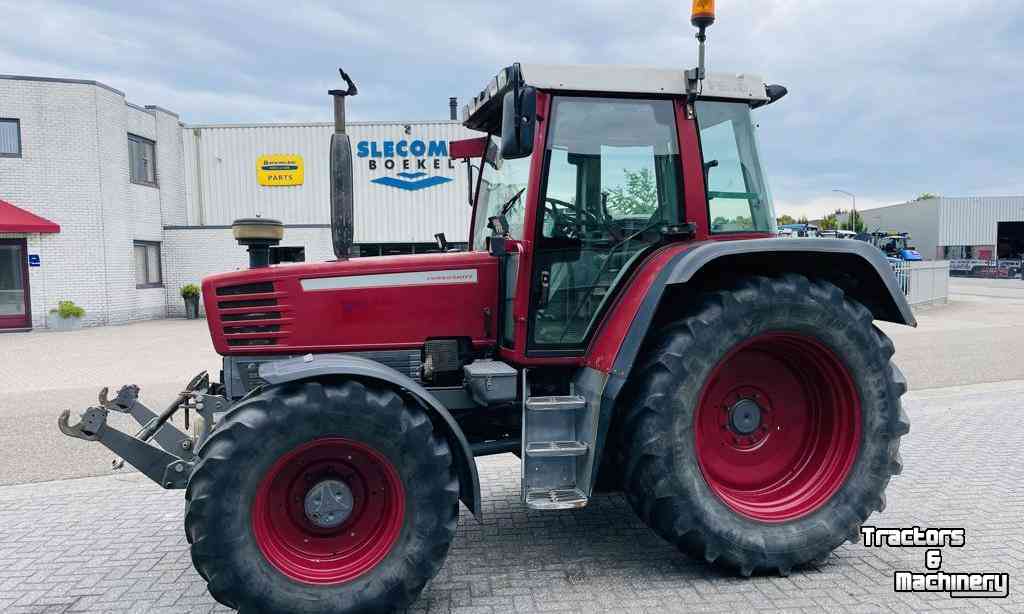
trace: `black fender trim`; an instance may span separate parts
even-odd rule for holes
[[[886,258],[879,249],[865,242],[851,239],[842,240],[832,239],[751,239],[747,240],[702,243],[672,262],[670,275],[666,282],[670,285],[688,282],[701,269],[716,259],[736,255],[779,253],[794,254],[804,253],[808,255],[841,254],[858,256],[871,266],[888,290],[897,313],[889,314],[891,321],[916,327],[917,323],[910,306],[901,290]]]
[[[790,255],[805,254],[809,257],[838,254],[862,259],[883,284],[891,301],[884,313],[875,313],[876,318],[916,327],[917,322],[886,258],[880,250],[863,241],[830,239],[784,239],[768,238],[694,243],[691,247],[678,253],[659,273],[640,306],[629,328],[627,335],[603,384],[595,387],[593,383],[601,379],[588,368],[577,379],[577,383],[588,383],[580,388],[591,404],[600,408],[598,415],[594,459],[590,488],[594,487],[617,400],[627,380],[667,288],[673,285],[686,284],[716,260],[735,256],[785,254]]]
[[[340,354],[310,354],[304,356],[262,363],[259,368],[259,377],[271,385],[328,376],[342,375],[376,380],[401,389],[412,396],[445,427],[447,438],[451,446],[460,485],[460,499],[478,520],[482,520],[482,510],[481,493],[478,472],[472,449],[461,428],[444,405],[425,388],[407,376],[384,364],[363,357]]]

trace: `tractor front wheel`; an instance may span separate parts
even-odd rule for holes
[[[884,491],[891,476],[900,472],[899,440],[910,428],[899,401],[907,385],[892,362],[893,344],[873,325],[871,313],[830,283],[789,274],[780,278],[750,277],[729,288],[704,294],[694,312],[661,331],[637,368],[620,426],[625,493],[636,511],[657,533],[693,556],[750,574],[759,569],[787,573],[795,566],[822,559],[846,540],[856,540],[860,526],[873,511],[884,509]]]
[[[313,614],[390,611],[410,604],[442,565],[455,532],[459,489],[447,440],[435,433],[427,414],[392,390],[348,380],[291,383],[269,389],[235,406],[199,451],[200,461],[187,487],[186,531],[195,565],[215,599],[244,613],[268,612]]]

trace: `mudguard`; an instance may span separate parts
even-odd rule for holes
[[[471,447],[461,429],[444,405],[425,388],[407,376],[379,362],[362,357],[339,354],[309,354],[299,357],[262,363],[259,368],[259,377],[272,385],[327,376],[343,375],[376,380],[403,390],[418,400],[426,411],[444,426],[456,465],[460,486],[460,499],[478,520],[482,519],[481,497],[478,473]]]
[[[821,260],[826,257],[842,257],[859,263],[862,274],[872,275],[872,287],[876,295],[874,314],[877,319],[913,326],[917,325],[915,317],[884,254],[869,243],[853,240],[819,239],[751,239],[747,240],[693,242],[668,247],[650,257],[633,277],[633,283],[640,281],[642,296],[621,296],[618,306],[610,312],[588,354],[587,366],[581,370],[575,381],[576,389],[587,397],[589,403],[600,408],[597,419],[594,463],[600,462],[617,399],[628,378],[666,290],[670,286],[688,283],[721,259],[736,257],[752,257],[751,264],[759,264],[774,255],[782,255]],[[591,488],[596,483],[597,473],[595,466],[591,473]],[[800,269],[791,272],[814,274]],[[657,270],[643,270],[650,265]]]

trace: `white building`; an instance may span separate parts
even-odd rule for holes
[[[163,226],[184,223],[185,205],[181,132],[177,115],[158,107],[139,107],[126,102],[124,93],[97,82],[9,76],[0,76],[0,199],[8,204],[0,209],[0,326],[7,328],[43,327],[47,312],[61,300],[72,300],[86,310],[85,323],[102,324],[165,316],[168,295],[160,275]],[[17,223],[27,214],[35,215],[58,226],[32,228]]]
[[[305,247],[307,261],[333,259],[330,235],[328,153],[332,124],[185,126],[174,113],[155,106],[140,107],[127,102],[123,93],[98,82],[0,75],[0,329],[44,327],[47,312],[63,300],[72,300],[86,310],[85,325],[110,324],[185,313],[178,291],[183,284],[199,282],[206,274],[246,267],[247,253],[231,239],[230,224],[234,219],[258,215],[281,220],[287,228],[283,245]],[[474,134],[453,121],[348,124],[355,149],[355,242],[363,256],[434,249],[434,233],[443,232],[452,244],[467,241],[470,211],[465,165],[448,157],[448,142]]]

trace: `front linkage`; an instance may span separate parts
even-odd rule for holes
[[[81,415],[78,424],[70,424],[70,410],[64,410],[58,419],[58,426],[65,435],[89,441],[97,441],[118,455],[112,462],[113,469],[120,469],[126,461],[165,489],[184,489],[195,466],[195,451],[210,433],[216,417],[227,410],[228,402],[225,397],[211,394],[209,375],[204,371],[195,376],[173,402],[158,415],[139,401],[139,387],[135,385],[122,386],[113,400],[108,398],[108,389],[103,387],[98,396],[98,405],[87,408]],[[107,418],[111,410],[130,415],[142,426],[134,437],[107,425]],[[196,412],[195,427],[192,434],[180,431],[170,420],[183,407],[185,412],[185,430],[189,430],[190,412]],[[159,447],[152,445],[153,440]]]

